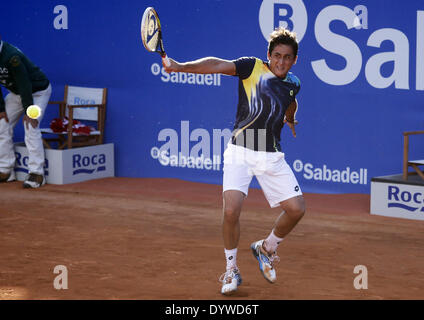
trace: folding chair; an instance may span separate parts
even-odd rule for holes
[[[43,143],[46,148],[53,148],[53,143],[57,143],[58,149],[61,149],[103,144],[105,120],[107,88],[89,88],[65,85],[64,93],[64,101],[51,101],[49,104],[59,105],[59,118],[64,119],[67,115],[69,123],[66,131],[60,132],[55,132],[50,128],[40,128],[42,135]],[[79,134],[73,131],[73,120],[81,120],[89,121],[94,124],[95,130],[91,131],[89,135],[85,135]]]

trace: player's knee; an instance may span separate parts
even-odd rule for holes
[[[240,209],[236,207],[228,206],[230,207],[225,207],[223,211],[224,215],[224,218],[226,222],[235,223],[238,221],[240,214]]]
[[[306,210],[305,211],[305,206],[302,204],[298,204],[300,205],[293,206],[288,210],[286,211],[292,219],[298,221],[303,218],[304,215]]]
[[[302,219],[304,215],[306,210],[305,211],[305,207],[299,207],[294,210],[294,215],[296,219],[297,220],[298,220]]]

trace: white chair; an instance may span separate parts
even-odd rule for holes
[[[68,116],[69,123],[66,131],[60,132],[55,132],[50,128],[41,128],[43,143],[46,148],[52,148],[52,143],[58,143],[57,149],[61,149],[78,147],[101,144],[103,143],[105,121],[107,90],[106,88],[89,88],[65,85],[64,94],[64,101],[50,101],[49,104],[54,104],[59,105],[59,117],[63,119]],[[89,121],[94,123],[95,130],[91,131],[89,135],[82,135],[72,131],[73,120]]]

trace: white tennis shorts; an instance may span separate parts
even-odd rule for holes
[[[285,160],[283,152],[271,152],[255,151],[229,143],[224,153],[223,182],[223,191],[232,190],[238,190],[243,192],[247,197],[249,186],[254,175],[259,183],[269,204],[273,208],[279,206],[281,202],[296,196],[302,195],[301,189],[293,172]]]

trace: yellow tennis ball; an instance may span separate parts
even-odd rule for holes
[[[26,113],[28,116],[29,117],[33,119],[38,119],[40,117],[41,113],[41,108],[39,106],[35,105],[32,105],[28,107]]]

